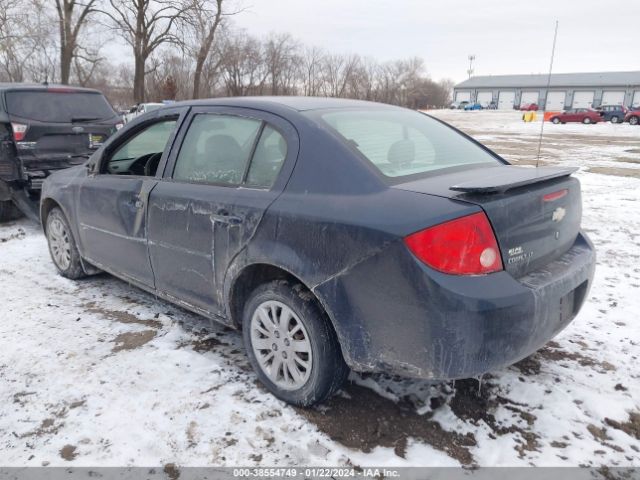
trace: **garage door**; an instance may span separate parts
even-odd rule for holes
[[[573,97],[572,108],[591,108],[593,103],[594,95],[594,91],[575,91]]]
[[[602,105],[624,105],[625,92],[623,91],[604,91],[602,99]]]
[[[539,92],[537,91],[525,91],[523,92],[522,92],[520,105],[522,105],[534,103],[538,103],[539,96]]]
[[[493,93],[490,91],[482,91],[477,93],[477,103],[478,103],[484,107],[487,107],[491,102],[493,98]]]
[[[635,91],[634,94],[632,104],[634,106],[640,106],[640,91]]]
[[[514,105],[515,97],[515,92],[511,91],[500,91],[498,101],[498,109],[505,110],[509,109],[513,109]]]
[[[564,109],[565,103],[566,92],[562,91],[553,91],[548,93],[546,101],[546,111],[561,111]]]
[[[455,102],[467,101],[470,101],[470,92],[466,91],[468,92],[461,91],[463,92],[456,92]]]

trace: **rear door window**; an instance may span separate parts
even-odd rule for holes
[[[115,112],[101,93],[65,91],[60,92],[52,91],[8,91],[5,95],[7,110],[10,115],[32,120],[49,123],[66,123],[96,121],[109,119],[115,116]]]
[[[287,145],[283,136],[275,129],[267,125],[263,130],[251,162],[246,180],[248,186],[268,188],[272,186],[275,181],[285,159],[287,152]]]
[[[173,174],[174,179],[183,181],[229,185],[240,185],[243,181],[249,160],[254,150],[256,141],[262,126],[262,121],[258,120],[235,116],[215,114],[199,114],[194,117],[182,143]]]

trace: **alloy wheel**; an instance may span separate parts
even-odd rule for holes
[[[313,362],[311,345],[308,333],[306,329],[296,313],[284,303],[277,301],[267,301],[262,303],[256,308],[251,319],[250,329],[251,347],[261,369],[273,383],[283,390],[296,390],[304,386],[310,376]]]
[[[53,218],[49,224],[47,234],[53,258],[57,266],[62,270],[67,270],[71,264],[71,248],[69,235],[65,226],[59,218]]]

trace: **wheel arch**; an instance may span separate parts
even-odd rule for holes
[[[247,264],[238,271],[229,283],[227,297],[227,310],[231,325],[239,330],[242,326],[242,317],[244,305],[251,294],[259,285],[275,280],[286,280],[301,285],[308,294],[312,295],[327,316],[331,326],[340,346],[344,359],[349,363],[349,359],[340,330],[325,303],[301,278],[284,267],[264,262]]]

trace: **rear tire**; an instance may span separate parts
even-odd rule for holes
[[[17,219],[23,216],[23,214],[10,199],[6,201],[0,201],[0,222],[3,222]]]
[[[58,271],[63,276],[70,279],[77,279],[85,277],[86,275],[82,267],[81,258],[71,229],[68,222],[60,208],[56,207],[51,210],[46,219],[46,235],[52,260]]]
[[[618,116],[612,116],[610,120],[611,123],[615,124],[619,123],[619,119],[620,120]]]
[[[279,399],[296,406],[307,407],[323,401],[339,390],[350,371],[343,358],[338,340],[328,317],[312,294],[301,285],[283,280],[279,280],[260,285],[251,295],[245,306],[243,314],[243,336],[248,358],[262,384]]]
[[[584,124],[588,124],[592,123],[590,118],[587,117],[583,119],[582,123]]]

